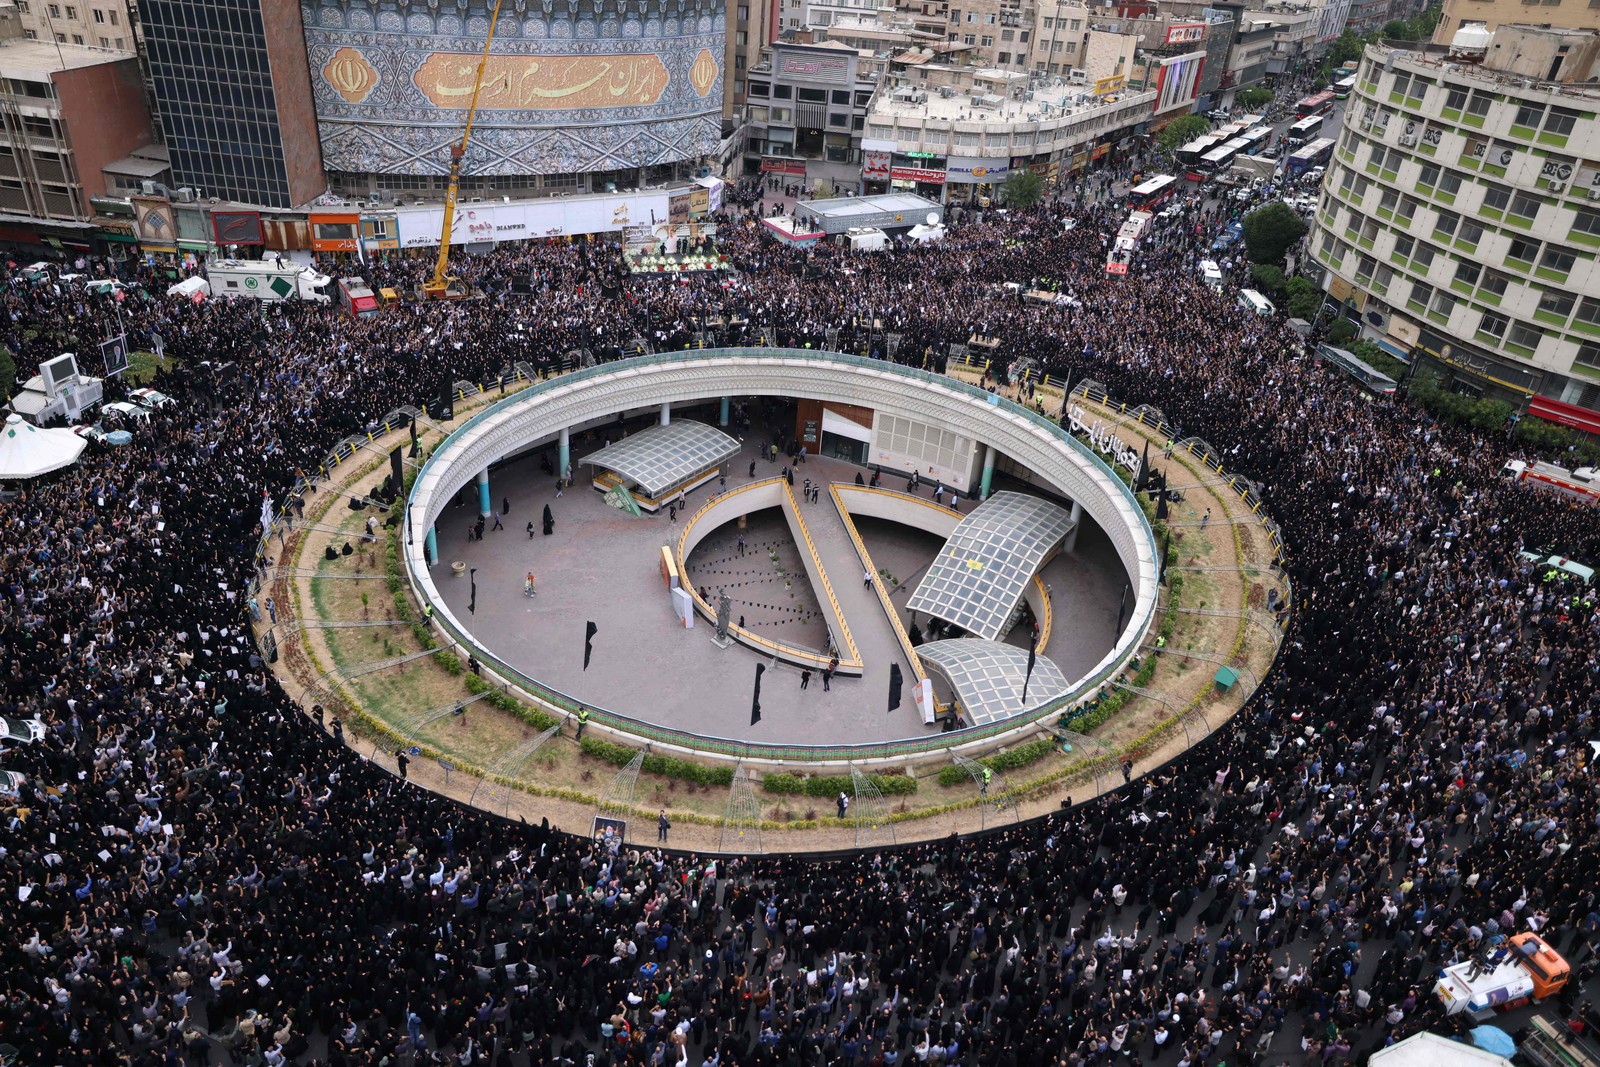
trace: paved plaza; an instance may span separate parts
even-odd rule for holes
[[[914,675],[875,592],[864,585],[860,559],[829,493],[799,506],[867,670],[861,678],[836,678],[827,692],[818,673],[802,691],[800,669],[771,663],[739,644],[719,648],[705,619],[686,630],[675,616],[660,574],[660,548],[678,541],[684,516],[675,525],[667,510],[637,518],[611,507],[582,479],[557,499],[554,480],[533,453],[490,473],[494,509],[510,505],[501,530],[490,529],[478,543],[467,537],[477,515],[475,486],[436,522],[440,561],[432,571],[444,601],[492,654],[578,701],[656,724],[721,737],[787,744],[868,743],[937,732],[923,724],[907,687],[900,708],[887,712],[889,665],[898,661],[908,682]],[[712,536],[691,556],[691,575],[726,578],[736,607],[756,633],[804,647],[817,647],[827,634],[822,619],[808,613],[823,595],[798,571],[791,591],[767,576],[774,568],[764,546],[774,546],[787,567],[799,559],[785,522],[774,512],[757,514],[747,532],[746,567],[739,566],[732,523]],[[1045,653],[1071,678],[1087,672],[1112,646],[1123,574],[1107,539],[1088,522],[1074,551],[1051,562],[1042,575],[1054,592],[1055,628]],[[859,530],[877,569],[895,579],[890,597],[909,628],[904,604],[941,544],[940,538],[879,520],[861,520]],[[756,458],[766,436],[758,425],[731,464],[728,488],[778,475],[784,463]],[[853,484],[860,466],[812,456],[796,470],[796,500],[805,478]],[[761,724],[748,725],[755,664],[765,660]],[[477,611],[469,615],[470,578],[453,576],[449,565],[457,559],[476,569]],[[598,625],[590,669],[582,670],[585,622]],[[691,516],[717,490],[715,481],[687,497]],[[586,455],[603,443],[600,438],[573,441],[573,456]],[[539,533],[546,503],[556,519],[553,536]],[[530,569],[536,574],[536,596],[524,596],[522,579]],[[714,597],[716,585],[707,581],[701,592]],[[887,488],[905,485],[897,478],[885,478]],[[1027,642],[1020,628],[1011,641]]]

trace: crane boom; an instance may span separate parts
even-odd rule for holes
[[[424,294],[430,299],[446,297],[449,293],[451,279],[447,274],[452,227],[459,191],[460,168],[470,136],[483,83],[487,60],[491,48],[502,0],[496,0],[490,22],[483,52],[477,67],[471,102],[460,142],[451,146],[450,168],[438,257],[430,280],[424,283]]]

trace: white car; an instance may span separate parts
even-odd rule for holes
[[[0,795],[15,796],[20,792],[21,787],[26,781],[26,777],[18,772],[0,770]]]
[[[119,418],[131,423],[149,423],[151,419],[151,411],[138,405],[123,401],[105,404],[101,410],[115,418]]]
[[[133,401],[144,407],[153,410],[159,410],[173,405],[177,402],[165,394],[149,388],[141,388],[131,391],[130,395]]]
[[[102,443],[106,442],[106,433],[97,425],[76,425],[71,427],[74,433],[88,441]]]
[[[0,742],[32,743],[44,738],[45,728],[42,721],[34,719],[10,719],[0,718]]]

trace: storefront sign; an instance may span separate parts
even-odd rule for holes
[[[908,167],[892,167],[890,173],[891,180],[906,181],[935,184],[943,184],[946,179],[945,171],[922,168]]]
[[[490,204],[475,204],[458,210],[452,226],[451,244],[525,240],[617,231],[636,225],[652,225],[669,220],[669,198],[665,190],[639,193]],[[401,248],[437,247],[444,217],[442,206],[395,208],[396,230]]]
[[[951,157],[946,172],[946,180],[951,183],[972,184],[987,184],[1000,182],[1005,179],[1010,169],[1009,162],[996,159],[963,159],[959,157]]]
[[[1126,82],[1126,76],[1118,75],[1099,79],[1094,84],[1094,95],[1101,96],[1122,90]]]
[[[222,246],[233,245],[260,245],[264,242],[260,213],[252,211],[214,211],[211,216],[217,243]]]
[[[1108,429],[1098,420],[1090,424],[1085,410],[1080,405],[1075,405],[1068,411],[1069,429],[1074,435],[1086,437],[1091,447],[1127,469],[1136,481],[1140,473],[1141,454]]]
[[[351,252],[357,249],[360,219],[357,214],[321,214],[313,213],[308,216],[312,229],[312,249],[319,252]]]
[[[767,173],[790,174],[803,177],[806,173],[806,165],[804,160],[797,160],[773,158],[764,158],[761,163],[761,173]]]
[[[889,179],[891,167],[890,162],[890,153],[885,151],[866,151],[864,155],[864,160],[862,172],[863,179],[867,181],[885,181]]]

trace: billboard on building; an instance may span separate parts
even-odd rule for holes
[[[1206,57],[1204,52],[1195,52],[1183,56],[1164,58],[1160,62],[1156,85],[1157,91],[1154,113],[1160,114],[1179,106],[1189,106],[1197,97]]]
[[[452,227],[452,244],[475,244],[621,231],[633,227],[668,223],[672,214],[672,195],[681,195],[685,219],[689,211],[691,191],[686,189],[670,195],[666,190],[635,194],[459,205]],[[401,248],[437,247],[443,223],[443,206],[438,204],[422,207],[401,207],[394,209],[399,244]]]
[[[720,140],[726,7],[719,0],[647,1],[621,8],[589,0],[555,8],[532,6],[502,9],[486,68],[464,172],[476,175],[522,175],[623,170],[715,154]],[[492,8],[482,0],[466,0],[465,8],[415,5],[375,10],[343,0],[304,0],[302,9],[324,165],[330,171],[431,175],[448,174],[450,144],[458,139],[471,98]]]
[[[1206,23],[1174,23],[1168,27],[1165,37],[1165,44],[1169,45],[1180,44],[1197,43],[1205,39]]]

